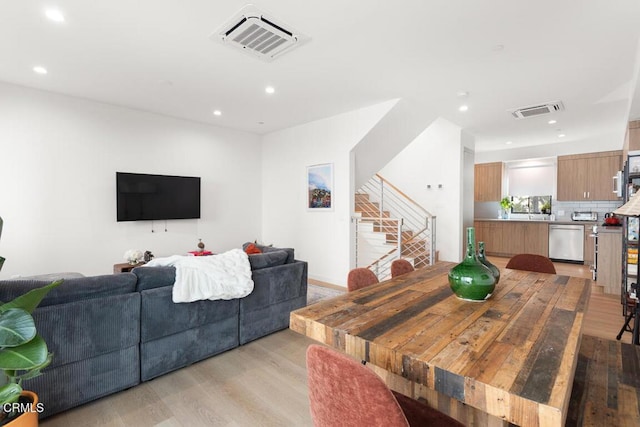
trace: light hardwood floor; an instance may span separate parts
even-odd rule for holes
[[[311,426],[307,394],[305,359],[306,349],[312,340],[289,330],[284,330],[240,347],[126,390],[43,420],[40,425],[44,427],[129,426],[159,426],[163,427],[188,426]]]
[[[284,330],[191,366],[44,420],[39,424],[44,427],[109,426],[157,426],[162,427],[185,426],[311,426],[307,396],[305,357],[306,349],[313,341],[289,330]],[[617,297],[604,295],[598,286],[593,287],[583,333],[614,340],[623,321],[620,303]],[[591,273],[584,266],[556,263],[558,273],[590,279]],[[506,265],[507,259],[490,257],[490,261],[502,268]],[[624,333],[623,342],[630,342],[630,333]]]

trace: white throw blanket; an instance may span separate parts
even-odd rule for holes
[[[164,258],[152,259],[146,266],[174,266],[176,270],[176,278],[173,288],[172,297],[173,303],[190,302],[198,300],[214,300],[221,299],[225,300],[244,297],[250,294],[253,290],[254,285],[252,278],[251,270],[247,254],[242,249],[234,249],[222,254],[210,256],[182,256],[176,255]]]

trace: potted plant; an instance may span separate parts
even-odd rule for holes
[[[505,213],[505,218],[508,218],[509,214],[509,211],[512,206],[512,202],[510,198],[506,196],[501,199],[500,204],[501,207]]]
[[[38,426],[38,412],[42,412],[42,406],[38,404],[37,394],[22,390],[22,381],[39,376],[42,369],[49,365],[53,356],[48,351],[46,343],[37,333],[35,324],[31,314],[50,290],[60,285],[63,280],[59,280],[40,288],[34,289],[0,306],[0,369],[4,374],[4,381],[0,389],[0,423],[9,426]],[[2,222],[0,218],[0,237]]]

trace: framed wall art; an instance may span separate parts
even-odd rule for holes
[[[307,167],[307,209],[310,211],[329,211],[333,210],[333,203],[332,199],[333,187],[333,163],[327,164],[320,164]]]

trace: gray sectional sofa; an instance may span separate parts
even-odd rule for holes
[[[175,274],[174,267],[138,267],[130,273],[66,279],[64,283],[50,292],[33,314],[39,332],[54,354],[53,362],[41,376],[25,382],[24,388],[35,391],[45,406],[43,418],[135,385],[241,345],[281,329],[288,328],[289,312],[305,305],[307,290],[307,262],[295,260],[293,249],[266,248],[263,254],[249,256],[254,284],[254,291],[245,298],[174,304],[171,297]],[[44,280],[0,280],[0,301],[8,301],[29,290],[46,285]]]

